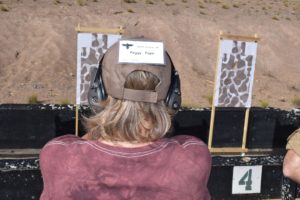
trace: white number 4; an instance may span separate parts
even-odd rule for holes
[[[239,194],[256,193],[260,193],[261,187],[261,182],[262,166],[235,166],[233,169],[232,188],[232,194]]]

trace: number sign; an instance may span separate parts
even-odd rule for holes
[[[262,166],[235,166],[233,169],[232,189],[232,194],[245,194],[256,193],[260,193],[261,188],[261,184]]]

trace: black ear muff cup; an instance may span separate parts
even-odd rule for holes
[[[100,60],[99,65],[96,71],[96,73],[91,73],[92,80],[93,80],[90,85],[88,93],[88,102],[90,107],[94,113],[96,113],[102,110],[102,109],[99,104],[99,103],[107,98],[107,95],[105,89],[104,84],[102,80],[102,64],[104,56],[102,56],[102,57]]]
[[[166,102],[167,107],[175,111],[177,111],[181,106],[181,89],[179,73],[177,72],[169,54],[166,51],[167,56],[168,56],[171,63],[171,70],[172,68],[171,77],[171,82],[170,84],[168,93],[165,99],[165,104]]]
[[[165,100],[166,105],[173,110],[175,110],[175,111],[179,109],[181,105],[181,95],[180,84],[180,80],[178,72],[175,71],[175,68],[173,73],[172,71],[172,77],[171,84],[169,90],[169,91]]]

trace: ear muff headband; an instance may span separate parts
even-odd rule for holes
[[[104,100],[108,97],[107,96],[103,80],[102,79],[102,64],[104,59],[105,53],[100,60],[99,65],[92,82],[91,82],[88,94],[88,101],[91,108],[96,111],[101,110],[98,103]],[[181,99],[180,80],[179,75],[175,68],[171,59],[168,53],[166,52],[167,56],[168,56],[171,63],[171,81],[168,92],[165,99],[166,106],[175,111],[179,109],[181,104]]]

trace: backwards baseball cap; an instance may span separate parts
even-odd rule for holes
[[[102,78],[105,88],[107,94],[115,98],[136,101],[156,103],[157,102],[165,99],[168,93],[171,82],[172,63],[163,46],[163,43],[142,39],[136,39],[132,40],[121,40],[108,49],[102,61]],[[150,72],[156,76],[160,81],[157,85],[154,91],[129,89],[124,87],[127,78],[130,73],[138,70]]]

